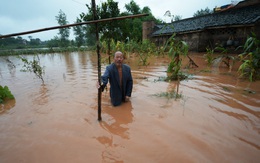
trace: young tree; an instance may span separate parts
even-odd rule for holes
[[[173,34],[167,41],[164,47],[164,51],[168,51],[168,54],[171,60],[168,66],[167,72],[169,73],[168,79],[171,80],[177,80],[181,79],[186,78],[186,76],[182,74],[181,69],[182,65],[182,61],[181,56],[186,57],[188,54],[188,46],[186,42],[176,39],[176,34]]]
[[[70,28],[60,28],[59,31],[58,35],[59,35],[60,42],[60,46],[63,47],[67,47],[69,44],[69,38],[70,32]],[[60,9],[58,16],[55,16],[56,20],[57,20],[59,25],[65,25],[69,23],[67,20],[66,14],[61,10]]]

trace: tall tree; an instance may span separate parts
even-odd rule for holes
[[[122,16],[136,14],[141,14],[145,13],[149,14],[149,16],[138,18],[133,19],[129,19],[122,21],[122,32],[125,39],[128,38],[131,40],[134,40],[140,42],[142,39],[142,22],[145,21],[155,20],[157,22],[153,15],[152,14],[150,8],[147,6],[145,6],[142,10],[140,7],[134,0],[131,0],[130,3],[124,5],[127,11],[121,14]]]
[[[120,14],[120,10],[118,8],[118,2],[114,2],[114,0],[107,0],[107,2],[103,2],[101,5],[97,6],[97,14],[99,19],[109,18],[114,17],[131,15],[136,14],[140,14],[147,13],[150,15],[148,16],[139,18],[131,19],[123,19],[125,20],[106,22],[100,23],[99,30],[101,36],[101,40],[105,40],[109,42],[109,40],[113,39],[116,41],[123,41],[130,40],[141,41],[142,39],[142,22],[144,21],[148,21],[153,20],[157,23],[161,23],[161,21],[156,19],[152,14],[150,8],[146,6],[142,9],[132,0],[131,0],[129,4],[125,4],[127,11]],[[92,14],[91,8],[87,3],[86,5],[88,9],[88,11],[89,12],[80,14],[80,17],[82,21],[86,21],[93,20],[93,12]],[[94,29],[93,25],[87,25],[86,32],[88,39],[94,32],[93,28]]]
[[[110,44],[112,39],[116,40],[116,41],[120,39],[121,37],[121,33],[120,26],[117,20],[112,22],[111,21],[109,22],[105,22],[99,23],[99,25],[98,32],[99,32],[101,36],[101,40],[105,40],[107,44],[108,49],[109,59],[110,61]],[[107,2],[103,2],[100,6],[97,6],[97,17],[100,19],[104,19],[108,18],[117,17],[120,15],[120,11],[118,7],[118,2],[114,2],[113,0],[107,0]],[[85,21],[88,21],[93,19],[93,14],[90,6],[88,5],[86,5],[88,9],[89,12],[85,14],[83,12],[81,15],[81,19]],[[86,28],[87,30],[87,34],[90,34],[94,32],[94,26],[90,25]]]
[[[63,47],[65,47],[69,45],[69,38],[70,32],[70,28],[60,28],[59,31],[58,35],[59,35],[60,42],[60,46]],[[60,9],[58,16],[55,16],[56,19],[59,25],[65,25],[69,23],[67,20],[66,14],[61,10]]]
[[[131,0],[130,3],[126,4],[125,3],[125,7],[129,14],[140,14],[141,12],[141,8],[140,10],[139,4],[138,6],[134,0]]]
[[[75,37],[75,41],[78,48],[79,47],[83,45],[84,45],[85,41],[85,35],[83,25],[79,25],[81,26],[74,26],[73,29]],[[77,17],[76,23],[80,23],[82,21],[78,18]]]
[[[86,45],[89,46],[94,46],[96,42],[95,39],[96,39],[95,36],[95,28],[93,24],[89,24],[82,26],[82,27],[85,34]],[[87,4],[86,3],[87,11],[86,13],[81,13],[80,16],[79,20],[82,21],[88,21],[93,20],[93,12],[91,7]]]
[[[112,22],[106,22],[100,23],[101,28],[100,29],[100,30],[102,34],[102,39],[105,40],[106,40],[108,49],[108,55],[109,63],[111,63],[110,59],[111,53],[111,43],[112,39],[117,40],[120,38],[120,34],[121,32],[118,21],[114,21]],[[107,0],[107,2],[102,3],[101,6],[100,11],[100,15],[101,19],[116,17],[118,17],[120,13],[120,11],[118,7],[118,2],[114,2],[113,0]]]
[[[96,39],[95,32],[95,25],[91,24],[87,24],[86,26],[83,26],[83,29],[85,33],[86,44],[89,46],[94,46],[96,42],[95,39]],[[93,20],[93,16],[92,5],[90,4],[91,5],[86,4],[87,10],[87,12],[85,13],[81,13],[80,16],[80,21],[89,21]],[[97,7],[98,9],[98,6]]]

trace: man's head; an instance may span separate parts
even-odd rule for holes
[[[117,51],[116,53],[115,51],[114,58],[114,62],[118,68],[120,66],[123,64],[124,56],[123,58],[123,53],[119,51]]]

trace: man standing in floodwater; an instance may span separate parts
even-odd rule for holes
[[[133,81],[131,73],[131,70],[129,66],[125,64],[123,64],[124,57],[122,52],[118,51],[114,54],[114,62],[106,67],[106,69],[103,75],[101,78],[102,85],[101,86],[102,92],[103,92],[109,80],[110,86],[110,94],[111,102],[114,106],[118,106],[119,105],[123,102],[127,102],[131,96],[133,85]]]

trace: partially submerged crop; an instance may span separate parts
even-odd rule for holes
[[[257,39],[255,34],[253,33],[252,32],[252,36],[247,38],[247,39],[243,47],[244,48],[244,52],[243,53],[239,55],[240,59],[243,63],[240,66],[238,70],[238,73],[239,71],[241,77],[248,77],[251,82],[256,79],[260,78],[260,72],[259,74],[260,66],[260,47],[259,49],[260,40]]]

